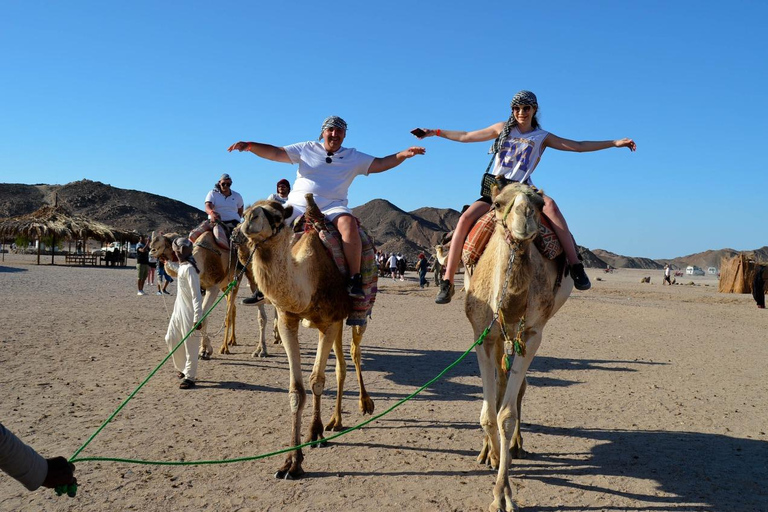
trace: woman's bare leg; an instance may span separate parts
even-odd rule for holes
[[[576,288],[583,291],[587,290],[591,288],[591,284],[582,264],[579,259],[577,248],[575,242],[562,213],[553,199],[545,195],[544,198],[545,202],[543,212],[548,217],[557,236],[565,252],[567,261],[570,267],[570,272]]]
[[[446,262],[444,274],[440,289],[436,302],[441,304],[450,302],[455,273],[458,269],[459,264],[464,242],[470,230],[477,220],[490,210],[490,204],[480,201],[476,201],[462,214],[452,237],[448,255]]]

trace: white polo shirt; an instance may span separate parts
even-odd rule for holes
[[[284,147],[292,163],[298,164],[297,177],[288,197],[288,204],[299,207],[302,211],[306,208],[305,193],[313,193],[315,201],[322,212],[331,218],[343,212],[348,212],[348,189],[355,177],[368,174],[368,170],[375,157],[358,151],[353,148],[341,148],[330,157],[321,142],[309,141]],[[331,163],[326,162],[326,158],[331,158]]]
[[[205,201],[213,204],[213,209],[220,215],[222,222],[231,221],[240,221],[239,209],[243,208],[244,204],[242,197],[239,193],[232,191],[228,197],[223,194],[214,188],[207,195]]]

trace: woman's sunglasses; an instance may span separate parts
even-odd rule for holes
[[[528,113],[532,108],[532,106],[528,105],[523,105],[521,106],[513,106],[512,109],[515,112],[520,112],[520,111]]]

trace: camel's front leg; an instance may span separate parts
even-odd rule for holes
[[[516,420],[510,448],[510,456],[514,459],[521,459],[526,457],[527,453],[523,448],[523,440],[520,427],[521,423],[521,406],[524,395],[527,388],[527,380],[524,379],[519,391],[516,402],[517,412]]]
[[[235,326],[236,316],[236,295],[237,285],[226,297],[225,331],[225,332],[219,354],[230,354],[229,350],[229,346],[236,346]]]
[[[202,323],[200,332],[201,338],[201,343],[199,353],[199,359],[209,360],[213,351],[207,332],[208,318]],[[218,290],[215,286],[205,290],[206,292],[203,300],[202,309],[204,313],[210,309],[218,295]]]
[[[319,338],[315,361],[310,378],[310,385],[313,395],[313,419],[305,442],[309,442],[324,439],[323,432],[323,424],[321,418],[321,400],[325,382],[325,371],[328,357],[333,346],[337,339],[340,338],[342,329],[342,322],[338,321],[331,324],[319,331]],[[313,448],[318,445],[312,445]]]
[[[343,350],[342,335],[342,330],[340,329],[334,342],[333,348],[336,359],[335,371],[337,383],[336,402],[334,412],[329,422],[324,429],[327,431],[343,431],[342,414],[342,402],[343,392],[346,375],[346,363]]]
[[[292,419],[289,446],[296,446],[300,445],[301,415],[305,404],[306,396],[301,370],[300,349],[298,339],[298,331],[299,319],[295,317],[278,312],[278,324],[289,365],[290,380],[289,387],[289,397]],[[294,479],[301,477],[304,473],[302,468],[303,454],[301,448],[289,453],[284,463],[277,471],[275,478]]]
[[[281,340],[279,331],[278,326],[277,314],[276,313],[275,318],[273,324],[273,338],[274,336],[273,344],[280,344]]]
[[[476,350],[483,386],[483,403],[480,418],[480,423],[484,433],[483,447],[477,459],[478,463],[483,463],[495,469],[499,463],[499,447],[498,430],[496,422],[497,398],[496,368],[493,359],[495,351],[495,347],[500,341],[489,336],[482,345],[478,346]]]
[[[512,438],[515,432],[519,430],[519,402],[527,371],[541,342],[541,334],[533,330],[528,330],[523,334],[526,345],[526,355],[514,358],[509,376],[508,383],[497,418],[500,442],[500,452],[499,468],[496,483],[494,487],[494,501],[488,509],[493,512],[500,510],[508,512],[517,510],[517,506],[513,498],[513,492],[509,480],[509,471],[511,460],[510,447]]]
[[[360,411],[364,414],[372,414],[374,411],[374,403],[365,389],[362,372],[362,362],[360,346],[366,326],[353,326],[352,331],[353,336],[351,348],[351,355],[355,366],[356,374],[360,389],[359,398],[359,405]]]
[[[266,326],[266,310],[263,303],[258,305],[259,343],[258,341],[257,349],[253,352],[252,357],[266,357],[268,356],[266,344],[265,340],[266,338],[265,328]]]

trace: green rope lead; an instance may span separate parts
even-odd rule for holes
[[[326,438],[304,443],[299,445],[256,456],[243,457],[221,460],[175,461],[153,461],[105,457],[86,457],[75,459],[80,450],[71,458],[69,462],[96,461],[105,461],[138,464],[175,466],[223,464],[258,460],[301,449],[308,446],[324,443],[361,428],[379,419],[413,398],[457,365],[477,346],[482,344],[491,329],[492,322],[483,332],[479,338],[455,361],[443,370],[436,376],[409,395],[396,403],[381,413],[355,426]]]
[[[154,375],[165,363],[172,355],[208,316],[219,303],[231,290],[237,283],[237,277],[228,285],[224,292],[202,317],[174,348],[160,363],[119,406],[107,419],[71,457],[68,461],[72,463],[88,459],[76,459],[77,455],[83,451],[91,442],[122,409]]]

